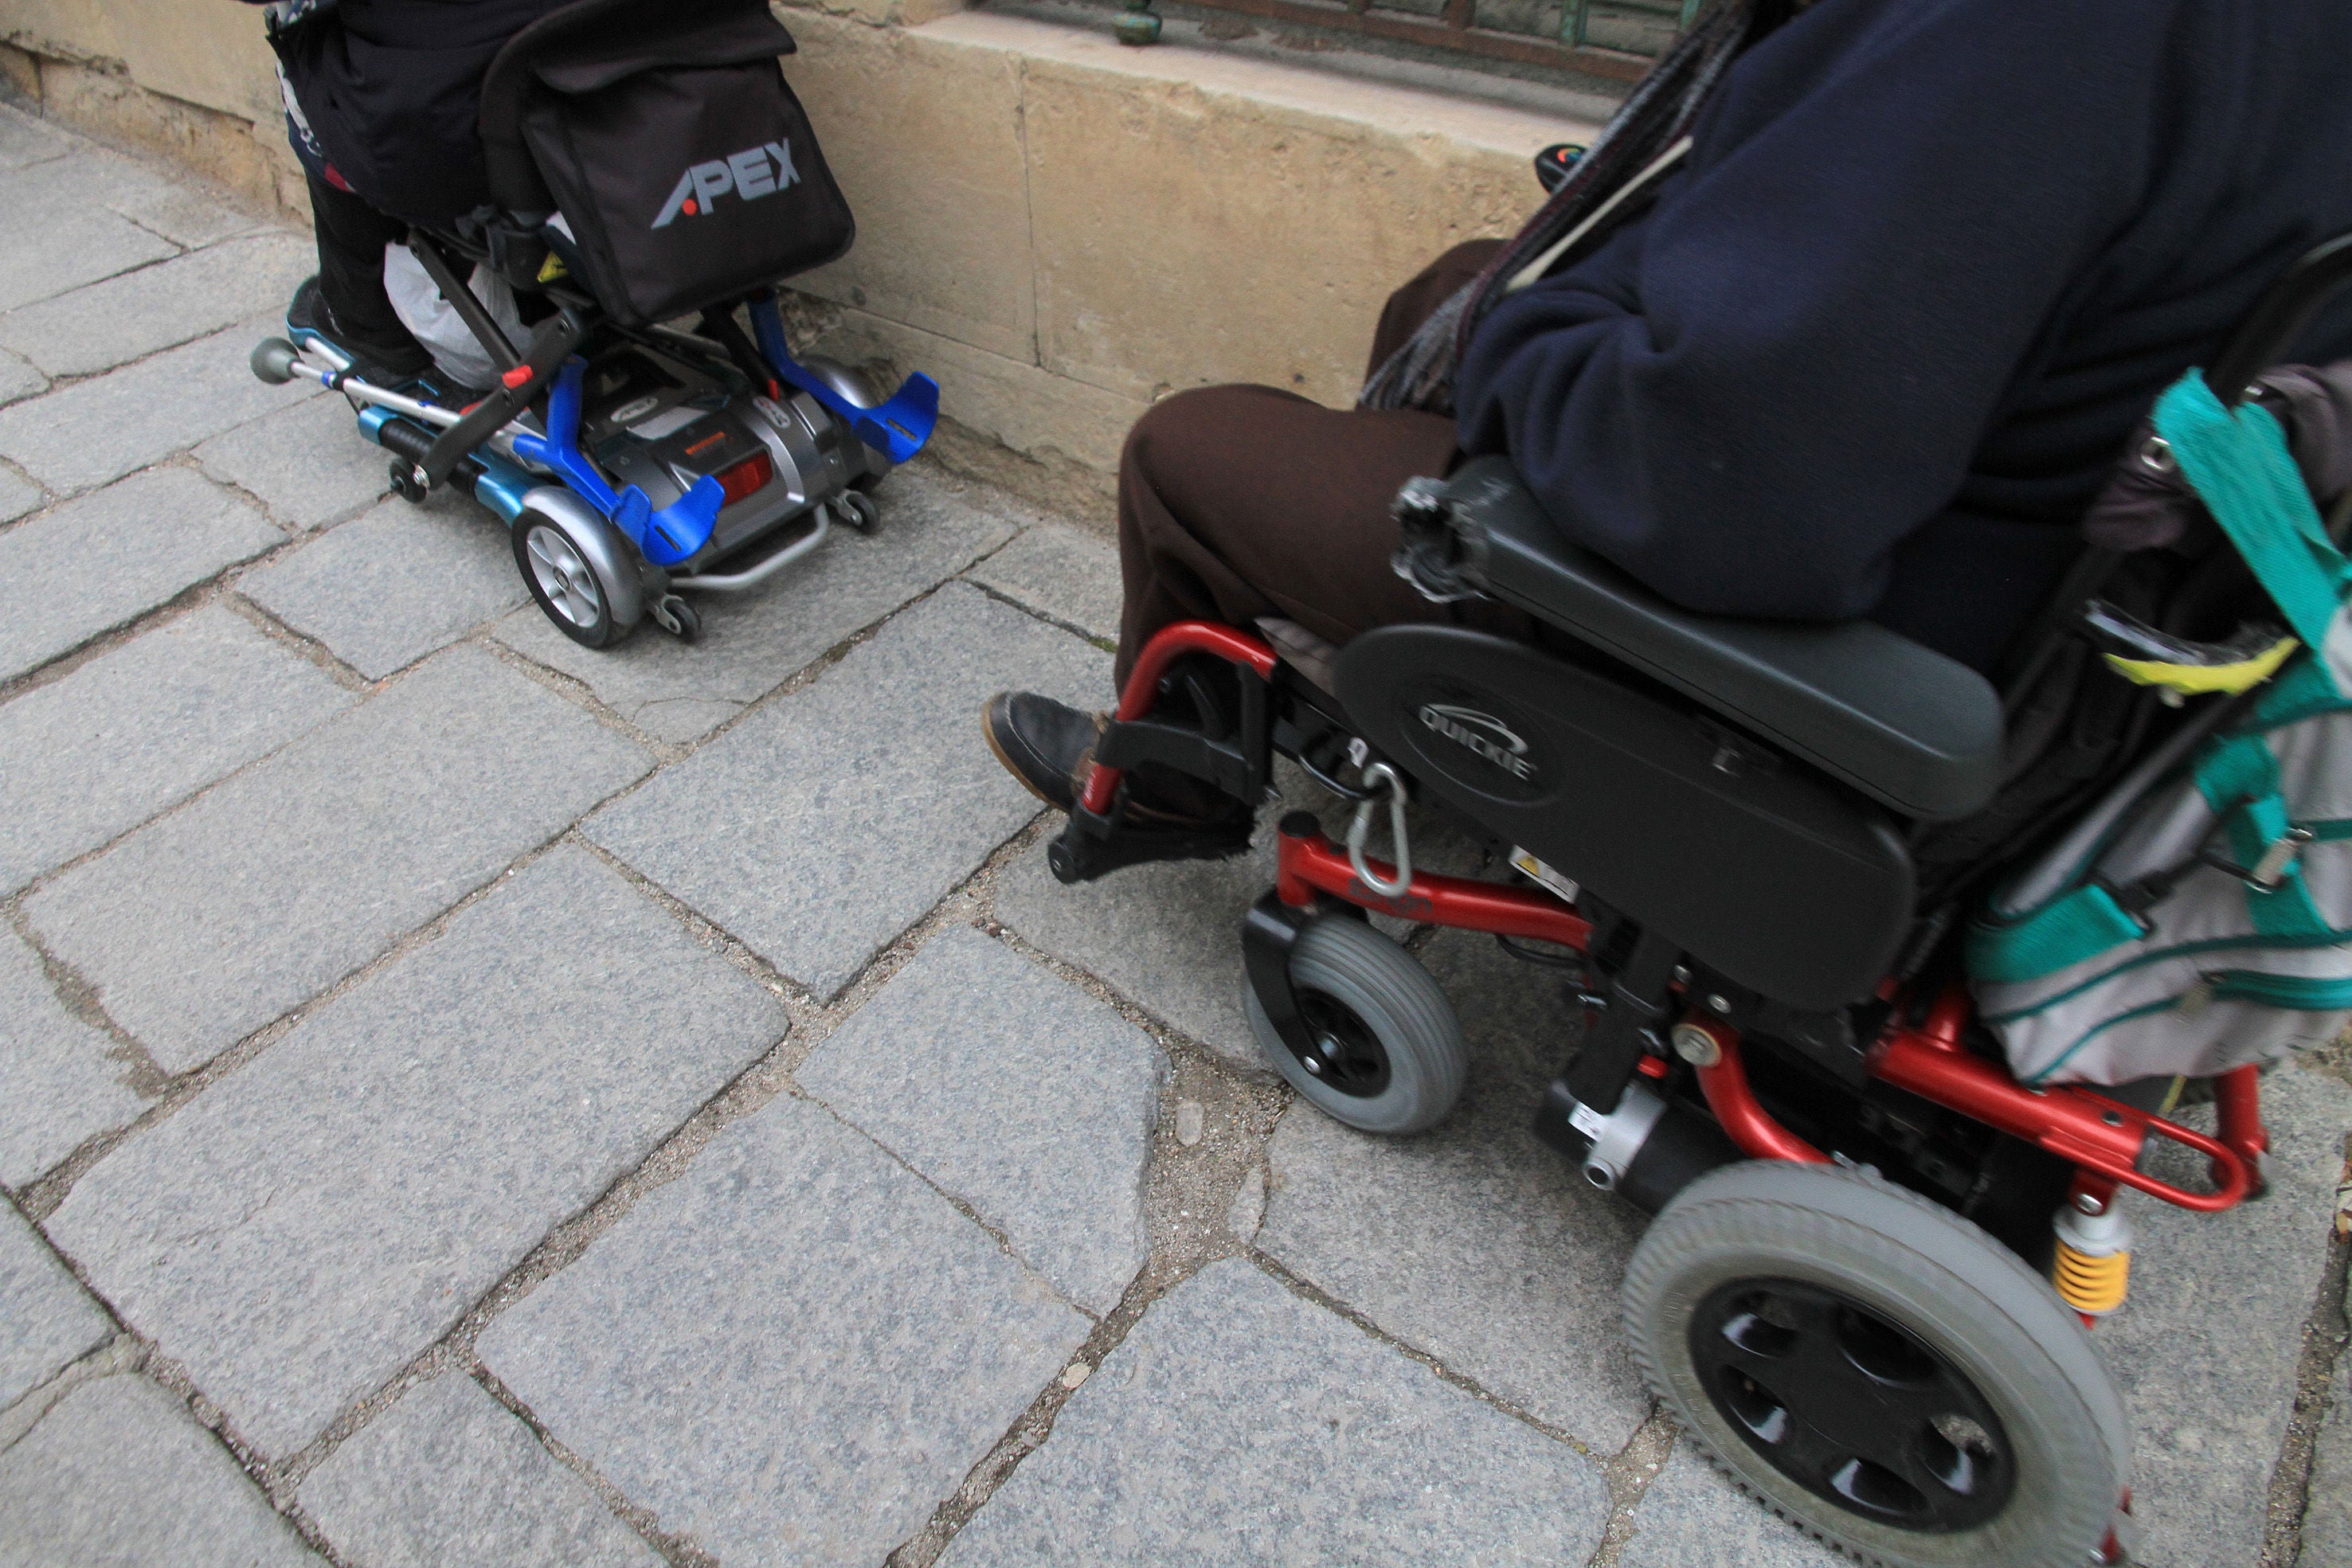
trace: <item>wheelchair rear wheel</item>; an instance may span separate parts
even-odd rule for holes
[[[1951,1212],[1867,1173],[1827,1166],[1752,1161],[1715,1171],[1678,1195],[1643,1236],[1627,1272],[1622,1294],[1627,1332],[1646,1381],[1713,1461],[1778,1513],[1864,1561],[1895,1568],[2077,1568],[2100,1560],[2129,1468],[2129,1430],[2118,1392],[2077,1321],[2012,1253]]]
[[[1252,1028],[1269,1062],[1307,1099],[1333,1118],[1361,1131],[1394,1135],[1423,1131],[1443,1118],[1459,1097],[1466,1071],[1466,1051],[1454,1009],[1433,977],[1391,939],[1360,920],[1327,915],[1306,925],[1290,954],[1290,978],[1317,1049],[1312,1062],[1294,1053],[1276,1032],[1253,988],[1244,998]]]

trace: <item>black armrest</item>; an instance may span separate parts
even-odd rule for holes
[[[1935,821],[1965,816],[1989,801],[2000,780],[2004,724],[1998,695],[1979,673],[1870,622],[1820,625],[1706,616],[1676,608],[1616,568],[1564,538],[1503,457],[1475,459],[1442,486],[1425,492],[1450,535],[1435,570],[1516,606],[1639,669],[1906,816]],[[1420,539],[1407,518],[1407,552],[1429,563],[1426,521]]]

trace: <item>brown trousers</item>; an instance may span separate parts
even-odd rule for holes
[[[1411,476],[1445,475],[1457,459],[1453,419],[1410,411],[1334,411],[1285,391],[1256,385],[1223,385],[1184,392],[1156,403],[1134,426],[1123,451],[1118,490],[1119,536],[1125,600],[1116,674],[1122,685],[1141,646],[1160,629],[1180,620],[1199,619],[1246,627],[1262,616],[1286,617],[1336,644],[1381,624],[1434,620],[1527,637],[1533,623],[1518,612],[1484,600],[1441,606],[1422,599],[1390,566],[1398,534],[1389,503]],[[1484,239],[1455,246],[1391,296],[1381,315],[1369,360],[1376,368],[1454,290],[1475,276],[1501,242]]]

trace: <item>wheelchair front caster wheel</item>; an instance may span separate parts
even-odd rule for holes
[[[698,613],[692,605],[681,596],[670,594],[659,599],[653,607],[652,613],[656,622],[683,643],[691,644],[698,639],[701,632],[701,622]]]
[[[520,513],[512,531],[514,555],[531,596],[556,628],[573,641],[590,648],[604,648],[618,641],[633,628],[642,610],[635,571],[624,566],[625,546],[600,518],[561,515],[531,507]]]
[[[878,528],[880,521],[879,507],[872,497],[862,491],[852,489],[844,492],[834,503],[843,521],[861,533],[871,535]]]
[[[1295,1053],[1278,1035],[1254,989],[1244,997],[1249,1021],[1268,1061],[1316,1108],[1349,1126],[1371,1134],[1403,1134],[1426,1130],[1452,1110],[1465,1080],[1467,1054],[1458,1019],[1441,987],[1418,962],[1381,932],[1358,920],[1326,915],[1307,924],[1290,952],[1290,980],[1316,1048],[1308,1057]]]
[[[1645,1381],[1711,1459],[1769,1508],[1864,1562],[1894,1568],[2074,1568],[2099,1562],[2129,1475],[2129,1435],[2121,1396],[2077,1320],[2020,1258],[1950,1211],[1863,1171],[1822,1165],[1749,1161],[1714,1171],[1681,1192],[1642,1237],[1622,1284],[1625,1328]]]

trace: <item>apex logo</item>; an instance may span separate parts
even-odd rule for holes
[[[1522,781],[1529,780],[1537,770],[1527,756],[1528,744],[1495,716],[1456,705],[1423,704],[1418,711],[1418,717],[1426,727],[1467,749]]]
[[[682,173],[651,228],[666,228],[680,215],[694,216],[709,213],[719,199],[731,193],[744,201],[755,200],[786,188],[799,180],[787,141],[770,141],[734,153],[724,159],[695,163]]]

